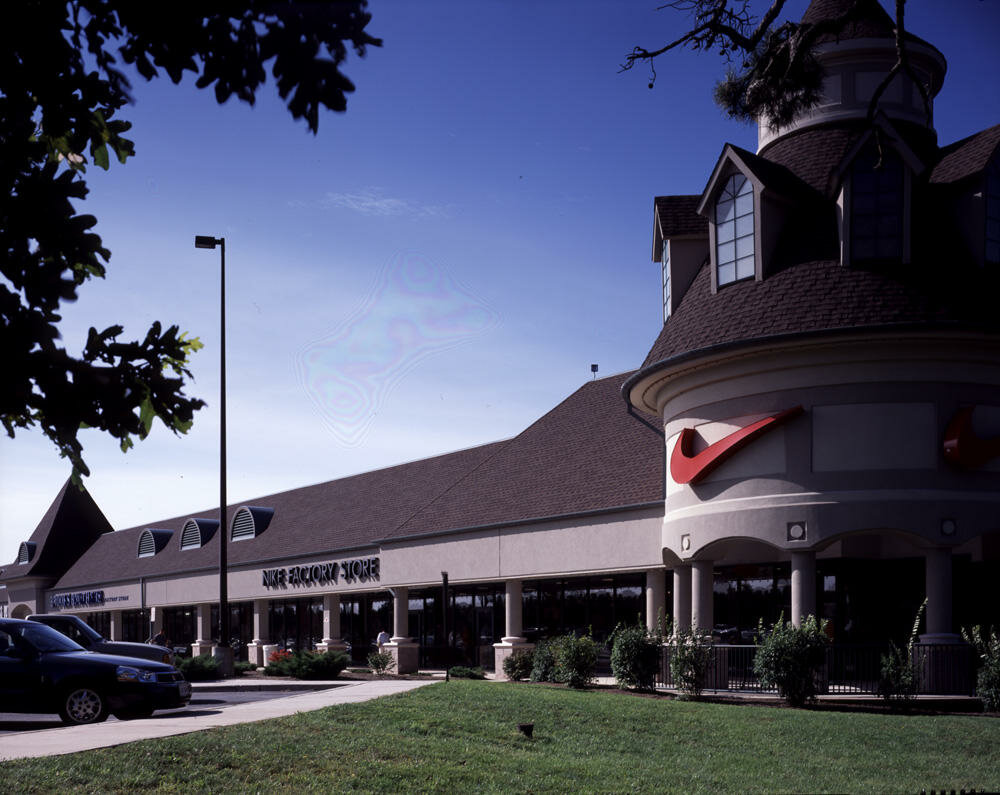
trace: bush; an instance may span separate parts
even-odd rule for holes
[[[701,634],[690,628],[689,629],[672,631],[668,646],[670,657],[670,670],[674,685],[683,696],[696,698],[700,696],[706,682],[709,670],[714,654],[710,636]]]
[[[367,664],[376,675],[382,676],[392,671],[395,667],[395,660],[390,652],[386,652],[374,651],[367,656]]]
[[[537,644],[533,654],[532,668],[530,674],[530,680],[533,682],[555,682],[555,658],[551,640],[541,640]]]
[[[555,681],[566,684],[572,688],[583,688],[593,682],[598,653],[598,645],[589,635],[577,637],[571,633],[555,639],[553,646],[555,663],[554,672]]]
[[[825,652],[829,639],[825,632],[826,621],[818,621],[813,615],[803,619],[800,627],[796,627],[790,622],[784,622],[781,616],[768,633],[760,621],[758,627],[758,641],[754,664],[754,672],[764,687],[776,687],[780,695],[791,705],[800,706],[814,699],[818,691],[816,680],[825,661]]]
[[[205,654],[182,659],[178,662],[176,667],[188,681],[205,681],[218,679],[220,675],[218,662],[210,655]]]
[[[462,679],[473,679],[482,680],[486,678],[482,668],[480,667],[454,666],[448,669],[448,677]]]
[[[530,677],[532,672],[534,656],[532,650],[521,650],[513,653],[504,659],[502,665],[504,673],[510,681],[519,681]]]
[[[553,638],[539,641],[532,656],[531,681],[564,683],[574,688],[582,688],[593,681],[597,658],[598,644],[589,636],[577,637],[573,633]]]
[[[256,671],[257,666],[253,663],[245,661],[238,661],[234,663],[234,675],[239,676],[243,674]]]
[[[877,692],[887,701],[898,701],[903,708],[908,708],[911,701],[916,696],[917,680],[913,662],[913,647],[918,635],[919,627],[927,602],[926,598],[918,609],[907,645],[904,650],[896,647],[895,643],[891,643],[889,653],[881,656],[880,677]]]
[[[652,633],[640,621],[633,625],[618,624],[609,641],[612,648],[610,660],[612,671],[619,686],[651,691],[655,688],[655,679],[660,667],[663,640],[660,632]]]
[[[287,676],[307,680],[325,680],[337,678],[349,664],[349,657],[341,651],[330,651],[319,653],[303,650],[293,652],[278,650],[271,654],[263,673],[268,676]]]
[[[969,630],[962,629],[962,636],[975,650],[980,659],[980,665],[977,676],[976,692],[982,701],[985,711],[995,712],[1000,711],[1000,636],[994,628],[986,635],[978,625]]]

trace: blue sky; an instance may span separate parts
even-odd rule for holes
[[[157,423],[150,437],[124,456],[112,439],[85,432],[85,457],[93,472],[86,485],[116,530],[214,509],[218,493],[218,253],[193,248],[196,233],[227,238],[229,495],[232,502],[513,436],[589,379],[591,362],[606,376],[638,366],[661,326],[658,266],[650,260],[654,195],[701,192],[725,141],[754,150],[756,129],[727,120],[711,101],[711,88],[725,68],[716,56],[681,52],[658,59],[656,89],[647,90],[648,69],[619,74],[618,66],[635,43],[652,48],[682,33],[687,18],[650,2],[484,0],[480,2],[373,0],[370,31],[385,40],[363,60],[352,56],[345,70],[358,87],[345,114],[323,114],[317,137],[291,118],[268,83],[253,109],[234,101],[222,106],[186,82],[134,80],[135,105],[128,109],[138,154],[126,166],[88,172],[91,193],[80,209],[98,215],[98,231],[113,254],[106,280],[85,285],[76,304],[65,306],[63,332],[68,348],[79,351],[88,327],[122,323],[136,337],[154,320],[177,324],[206,345],[194,358],[188,392],[208,401],[188,436],[175,437]],[[910,0],[907,27],[938,46],[950,68],[934,111],[940,142],[949,142],[1000,122],[1000,0]],[[0,441],[0,561],[14,558],[70,472],[51,444],[38,432]],[[788,3],[787,16],[798,19],[808,2]]]

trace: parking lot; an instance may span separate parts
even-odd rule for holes
[[[267,690],[247,691],[239,690],[200,692],[196,689],[188,706],[179,709],[155,711],[154,718],[210,716],[232,706],[286,697],[302,691],[286,690]],[[14,733],[64,727],[58,715],[5,713],[0,711],[0,737]],[[109,716],[108,723],[118,721],[113,716]]]

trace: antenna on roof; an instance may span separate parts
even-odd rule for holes
[[[593,375],[593,377],[596,381],[596,376],[599,368],[598,364],[594,363],[593,362],[590,366],[591,371]]]

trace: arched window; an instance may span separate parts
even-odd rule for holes
[[[875,145],[868,145],[857,157],[851,167],[850,224],[850,257],[852,261],[901,259],[903,252],[904,174],[901,158],[892,150],[884,146],[881,159]]]
[[[717,200],[715,209],[716,258],[717,282],[719,286],[755,276],[754,200],[752,183],[742,174],[737,173],[727,180]]]

